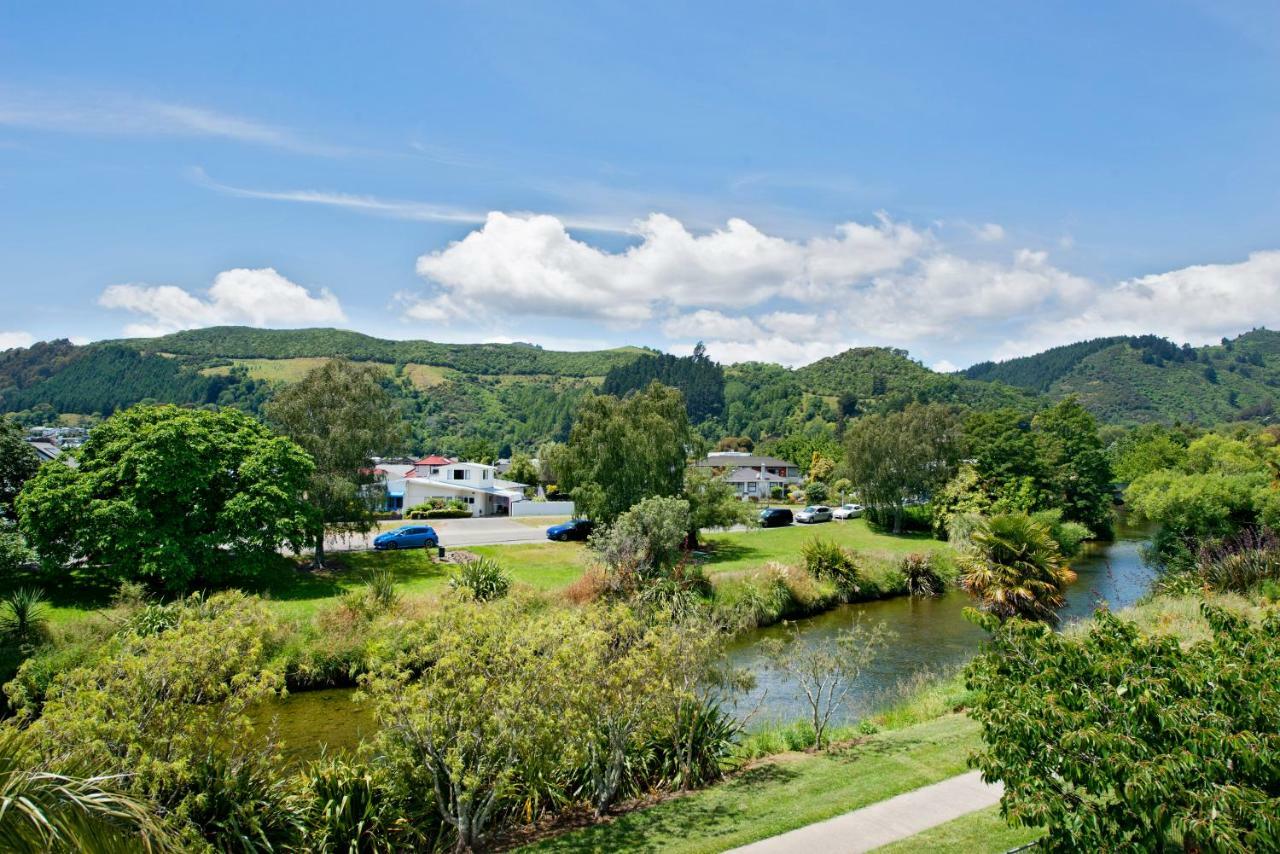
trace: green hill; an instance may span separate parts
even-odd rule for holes
[[[1057,398],[1073,394],[1104,421],[1118,424],[1178,421],[1211,424],[1243,419],[1272,420],[1280,394],[1280,333],[1260,328],[1215,345],[1198,348],[1177,345],[1156,336],[1132,336],[1099,339],[1051,349],[1039,354],[999,363],[982,363],[962,372],[964,377],[976,380],[998,379]]]
[[[1073,393],[1107,423],[1184,420],[1208,424],[1244,418],[1271,420],[1280,392],[1280,333],[1259,329],[1218,345],[1196,349],[1152,336],[1101,338],[1002,363],[982,363],[958,374],[938,374],[895,348],[856,348],[797,369],[759,362],[721,367],[707,360],[661,356],[646,348],[627,347],[591,352],[560,352],[525,344],[444,344],[427,341],[393,341],[337,329],[268,330],[224,326],[147,339],[128,339],[77,346],[63,340],[0,352],[0,409],[32,424],[105,415],[144,400],[237,407],[256,413],[280,385],[295,381],[326,358],[339,356],[378,365],[412,429],[411,451],[433,449],[457,453],[468,441],[483,440],[497,450],[510,446],[531,448],[544,441],[565,438],[580,397],[603,386],[625,390],[656,376],[701,393],[706,400],[690,409],[704,436],[747,435],[759,440],[805,430],[836,434],[845,420],[861,413],[897,409],[912,401],[953,403],[980,408],[1011,406],[1029,409]]]

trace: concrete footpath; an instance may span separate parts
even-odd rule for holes
[[[915,835],[938,825],[997,803],[1003,791],[1002,784],[989,785],[982,782],[979,771],[972,771],[847,813],[733,850],[733,854],[782,854],[786,852],[803,852],[807,854],[859,854]]]

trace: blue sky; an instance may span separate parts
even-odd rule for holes
[[[9,4],[0,17],[0,347],[55,337],[97,339],[224,323],[345,326],[389,337],[460,341],[523,340],[566,349],[636,342],[681,352],[701,338],[721,360],[766,359],[798,364],[858,344],[890,344],[943,368],[1112,332],[1154,332],[1198,343],[1280,320],[1280,5],[1265,3],[1173,3],[591,3],[235,4]]]

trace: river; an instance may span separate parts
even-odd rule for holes
[[[963,609],[971,603],[966,595],[956,590],[938,598],[926,599],[903,597],[845,606],[797,622],[806,642],[827,640],[859,619],[867,626],[883,621],[893,637],[855,684],[838,722],[855,721],[895,698],[904,682],[921,673],[943,674],[956,669],[976,653],[985,633],[964,618]],[[1067,591],[1067,603],[1062,612],[1065,623],[1089,616],[1101,601],[1116,610],[1132,604],[1148,591],[1154,573],[1142,562],[1142,548],[1152,534],[1151,528],[1128,524],[1123,518],[1118,523],[1114,542],[1088,544],[1084,553],[1071,563],[1079,578]],[[764,667],[758,644],[763,638],[780,636],[792,628],[780,624],[748,633],[735,641],[729,653],[733,663],[756,673],[756,688],[738,703],[742,714],[752,713],[751,728],[796,720],[807,715],[804,698],[797,688],[786,684]]]
[[[902,683],[921,673],[943,674],[960,666],[976,652],[985,633],[964,619],[962,612],[969,600],[962,592],[952,592],[935,599],[896,598],[841,607],[797,623],[808,643],[827,639],[860,618],[868,625],[883,621],[894,636],[858,681],[837,721],[855,721],[897,697]],[[1149,589],[1154,573],[1142,562],[1141,549],[1152,533],[1150,528],[1131,525],[1120,519],[1114,542],[1089,544],[1084,554],[1071,563],[1079,578],[1069,589],[1063,613],[1065,622],[1086,617],[1104,600],[1115,610],[1133,604]],[[273,707],[279,735],[291,759],[313,758],[322,746],[331,752],[353,749],[374,727],[369,706],[354,701],[352,689],[338,688],[296,693]],[[798,690],[778,680],[763,667],[758,647],[760,640],[791,630],[781,625],[749,632],[731,644],[731,661],[756,673],[756,688],[738,703],[743,713],[755,709],[750,728],[795,720],[805,716],[804,701]]]

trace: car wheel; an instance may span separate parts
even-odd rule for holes
[[[433,549],[438,547],[438,541],[428,539],[423,542],[423,549]]]
[[[386,544],[385,548],[389,550],[394,550],[398,549],[398,544],[393,542]]]

